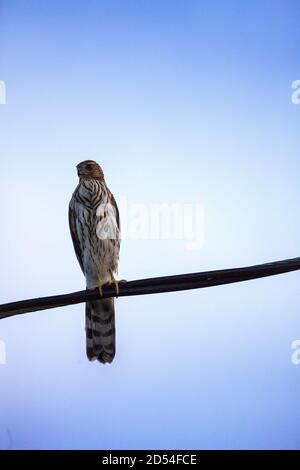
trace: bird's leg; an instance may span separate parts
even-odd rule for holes
[[[103,292],[102,285],[99,285],[98,289],[99,289],[100,298],[101,297],[103,297]]]
[[[106,282],[102,282],[99,280],[98,288],[100,296],[101,297],[103,297],[103,291],[102,287],[106,284],[107,284]]]
[[[111,278],[110,284],[114,284],[117,296],[118,298],[119,294],[119,284],[121,283],[125,283],[128,281],[124,280],[117,280],[114,276],[114,274],[112,270],[110,270]]]

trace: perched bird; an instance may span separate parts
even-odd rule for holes
[[[76,255],[86,280],[86,289],[92,289],[99,288],[101,295],[103,284],[114,283],[118,294],[118,282],[113,275],[117,272],[120,246],[120,229],[119,212],[115,199],[106,184],[102,169],[95,161],[87,160],[76,165],[79,178],[79,183],[72,196],[69,207],[69,222],[70,230]],[[86,352],[89,360],[97,360],[102,363],[111,363],[115,355],[115,321],[114,298],[107,298],[86,303]]]

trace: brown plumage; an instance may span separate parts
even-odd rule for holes
[[[87,289],[101,288],[104,283],[115,282],[114,273],[117,273],[120,244],[120,227],[118,207],[112,194],[107,187],[101,167],[91,159],[80,163],[77,167],[79,182],[72,196],[69,207],[69,224],[75,252],[81,268],[85,276]],[[115,325],[114,298],[109,298],[86,303],[86,349],[89,360],[97,360],[103,363],[111,363],[115,355]]]

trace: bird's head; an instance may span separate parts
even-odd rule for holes
[[[93,178],[97,179],[104,180],[104,175],[102,169],[98,163],[94,161],[90,160],[85,160],[87,161],[80,162],[77,166],[77,170],[79,178]]]

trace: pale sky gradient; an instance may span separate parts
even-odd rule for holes
[[[7,104],[0,106],[1,197],[0,266],[1,303],[32,297],[69,292],[84,288],[84,280],[74,254],[67,223],[67,205],[77,181],[75,165],[85,158],[98,160],[105,171],[107,182],[117,199],[125,196],[131,203],[202,203],[205,209],[205,238],[201,250],[189,251],[183,241],[124,240],[121,248],[120,277],[131,279],[247,265],[300,256],[299,186],[299,131],[300,107],[291,103],[292,81],[300,78],[299,35],[300,6],[297,0],[282,0],[242,2],[231,0],[118,0],[51,0],[0,0],[0,77],[7,85]],[[163,448],[167,449],[300,448],[300,366],[291,364],[291,341],[300,338],[299,272],[272,278],[189,292],[117,299],[117,356],[111,367],[88,362],[85,356],[84,305],[29,314],[1,321],[0,339],[6,342],[7,365],[0,365],[0,448],[29,449],[90,449]]]

